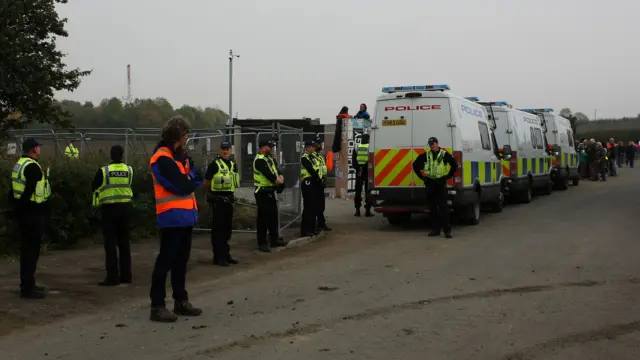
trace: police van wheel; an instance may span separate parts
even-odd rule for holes
[[[531,202],[533,197],[533,190],[531,185],[529,184],[526,189],[522,192],[520,198],[520,202],[523,203],[527,204]]]
[[[545,195],[549,195],[552,194],[554,186],[554,183],[553,183],[550,178],[548,182],[545,186],[542,193]]]
[[[395,226],[401,226],[405,225],[409,223],[411,218],[411,213],[389,213],[385,215],[390,225]]]
[[[473,203],[467,206],[463,210],[462,219],[465,224],[470,225],[475,225],[479,224],[480,220],[481,210],[481,204],[479,199]]]
[[[500,190],[498,198],[491,205],[491,211],[497,213],[502,212],[504,207],[505,198],[503,193]]]
[[[580,181],[580,178],[578,177],[576,177],[572,179],[572,185],[574,186],[578,186]]]
[[[565,176],[559,180],[558,188],[563,191],[567,190],[569,186],[569,179]]]

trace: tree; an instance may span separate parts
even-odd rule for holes
[[[562,116],[568,118],[572,115],[572,111],[568,108],[564,108],[558,113]]]
[[[577,118],[577,121],[589,121],[588,115],[587,117],[583,112],[578,112],[573,115]]]
[[[91,72],[78,69],[68,69],[63,61],[65,56],[56,46],[56,37],[69,37],[64,27],[67,20],[59,18],[55,8],[56,4],[65,4],[68,0],[34,0],[30,1],[3,1],[0,7],[0,131],[23,126],[30,122],[47,123],[62,127],[71,126],[70,115],[54,98],[54,91],[73,91],[79,86],[82,78]],[[18,119],[9,119],[10,114],[19,114]]]

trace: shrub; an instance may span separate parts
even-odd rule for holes
[[[97,170],[108,163],[103,158],[85,156],[79,160],[60,158],[46,160],[41,165],[45,171],[50,168],[49,178],[52,190],[52,195],[49,201],[50,217],[45,232],[45,242],[56,248],[69,248],[88,240],[101,239],[100,211],[92,207],[91,182]],[[134,192],[132,220],[132,239],[148,238],[155,235],[157,230],[156,225],[155,205],[151,173],[147,162],[142,159],[129,164],[134,170],[133,192]],[[11,170],[16,160],[0,160],[0,253],[10,253],[17,249],[19,241],[13,228],[8,194],[11,184]],[[243,205],[236,205],[236,226],[245,226],[245,224],[254,222],[255,211]],[[199,189],[197,195],[200,212],[200,227],[208,227],[208,212],[203,189]]]

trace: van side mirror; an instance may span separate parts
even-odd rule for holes
[[[556,144],[553,144],[551,147],[550,155],[556,156],[559,155],[560,151],[560,147]]]
[[[510,145],[504,145],[503,148],[502,153],[502,157],[504,160],[508,160],[511,159],[512,155],[512,150]]]

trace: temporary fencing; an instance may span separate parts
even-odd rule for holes
[[[217,129],[192,129],[186,145],[187,151],[204,175],[207,167],[217,156],[220,143],[225,140],[233,142],[233,157],[237,163],[241,187],[236,190],[237,204],[235,210],[234,232],[255,232],[255,215],[256,211],[253,182],[253,161],[258,151],[258,145],[261,141],[272,140],[277,144],[272,153],[285,179],[285,190],[278,195],[279,221],[281,230],[289,227],[298,221],[302,212],[302,202],[299,179],[304,138],[302,130],[277,124],[269,127],[257,128],[238,127]],[[22,142],[27,138],[34,137],[41,145],[41,158],[63,157],[66,147],[74,141],[80,153],[80,158],[88,156],[104,158],[105,163],[109,161],[110,148],[114,145],[121,145],[125,150],[125,162],[148,161],[160,138],[161,129],[157,128],[93,128],[89,129],[77,129],[73,132],[57,131],[50,129],[18,130],[10,131],[5,156],[19,158]],[[210,230],[212,221],[204,189],[199,189],[196,194],[200,211],[200,223],[197,230]]]

